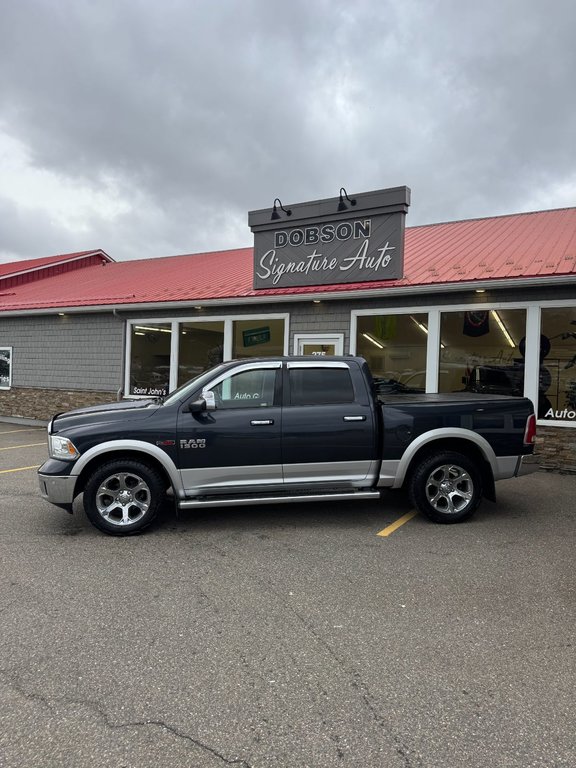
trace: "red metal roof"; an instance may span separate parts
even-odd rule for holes
[[[404,268],[405,276],[399,280],[324,286],[256,290],[252,288],[253,250],[248,248],[133,261],[113,262],[83,268],[81,281],[77,272],[60,274],[32,283],[16,286],[3,293],[0,288],[0,311],[140,304],[159,304],[172,302],[199,303],[211,300],[233,300],[266,297],[331,293],[344,295],[352,291],[385,289],[389,291],[401,288],[407,291],[427,287],[518,278],[538,279],[576,275],[576,207],[414,227],[406,229]],[[15,262],[20,268],[33,262]]]
[[[22,260],[4,263],[0,263],[0,279],[19,274],[27,273],[66,262],[81,259],[87,256],[98,255],[109,261],[114,261],[106,253],[100,250],[85,251],[39,258],[28,260]]]

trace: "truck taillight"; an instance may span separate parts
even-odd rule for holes
[[[524,437],[524,441],[523,441],[525,445],[534,445],[536,438],[536,417],[534,413],[528,417],[526,425]]]

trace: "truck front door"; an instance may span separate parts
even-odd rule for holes
[[[188,410],[189,403],[184,404],[179,411],[177,437],[180,470],[186,495],[200,495],[217,492],[248,492],[264,485],[269,489],[282,486],[281,435],[282,413],[280,401],[281,389],[281,362],[261,362],[244,364],[227,371],[205,386],[204,391],[213,393],[215,409],[193,414]]]

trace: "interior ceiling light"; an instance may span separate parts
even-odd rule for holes
[[[424,333],[428,335],[428,330],[427,326],[420,322],[414,317],[410,315],[410,318]]]
[[[511,347],[515,348],[516,344],[509,332],[499,315],[497,311],[493,310],[490,312],[498,324],[507,341]]]
[[[485,289],[476,289],[475,292],[479,294],[485,293]]]
[[[362,333],[362,336],[380,349],[384,349],[385,348],[383,344],[381,343],[370,334],[368,333]]]
[[[420,322],[414,317],[410,315],[410,318],[427,336],[429,333],[427,326]],[[440,341],[440,345],[441,349],[445,349],[445,345]]]
[[[319,304],[321,303],[321,300],[316,299],[312,301],[314,302],[312,303]]]
[[[285,209],[282,204],[279,198],[275,198],[272,212],[271,216],[271,220],[275,220],[280,219],[280,215],[278,212],[278,207],[288,216],[292,215],[291,209]]]
[[[156,327],[143,326],[137,325],[134,329],[139,330],[157,332],[171,333],[171,329],[162,328]]]

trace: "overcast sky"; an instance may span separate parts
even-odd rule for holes
[[[0,262],[99,248],[118,260],[164,256],[253,245],[246,212],[271,206],[276,196],[285,204],[336,196],[342,185],[352,194],[406,184],[413,190],[407,225],[576,205],[576,2],[572,0],[394,0],[39,0],[0,0]]]

